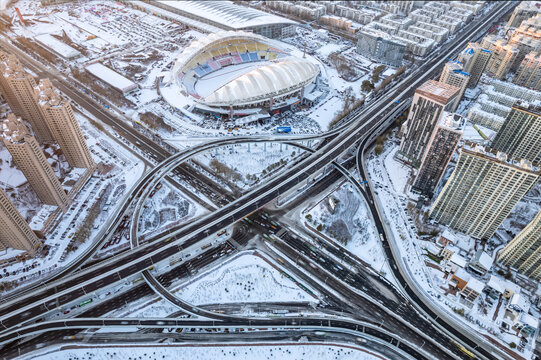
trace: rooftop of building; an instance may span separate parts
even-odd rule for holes
[[[23,67],[18,60],[15,55],[10,54],[5,61],[2,62],[3,66],[4,74],[4,76],[8,77],[23,78],[27,75]]]
[[[381,20],[385,20],[393,22],[399,24],[404,24],[406,25],[412,22],[412,19],[406,16],[404,16],[397,14],[389,13],[381,18]]]
[[[13,143],[17,143],[23,141],[25,136],[30,132],[28,130],[21,118],[16,117],[12,112],[1,122],[2,130],[2,136],[4,139]]]
[[[448,61],[445,65],[445,67],[450,68],[448,69],[458,74],[466,76],[470,76],[470,74],[464,71],[463,70],[463,65],[460,61],[455,60],[451,61]]]
[[[472,277],[467,283],[465,288],[468,288],[480,294],[483,290],[486,284],[477,279]]]
[[[246,7],[236,4],[231,1],[217,1],[213,0],[203,1],[171,1],[159,0],[158,2],[166,6],[198,17],[207,19],[214,23],[222,25],[225,28],[240,29],[244,29],[252,27],[279,24],[288,24],[290,25],[297,24],[297,22],[278,16],[270,14],[251,8]]]
[[[513,35],[509,41],[509,44],[518,44],[530,46],[530,47],[539,49],[539,44],[541,44],[541,39],[539,38],[532,37],[531,35],[522,33],[518,33]],[[541,32],[540,35],[541,37]]]
[[[469,54],[473,54],[474,52],[478,50],[479,51],[491,52],[492,51],[482,48],[482,47],[479,43],[475,42],[471,42],[467,45],[466,49],[463,50],[463,53]]]
[[[540,171],[538,167],[534,166],[529,160],[514,158],[509,156],[505,153],[497,151],[491,148],[486,147],[474,142],[470,141],[465,141],[462,147],[461,151],[469,154],[502,164],[503,165],[511,167],[517,170],[527,172],[533,174],[539,175]]]
[[[59,92],[52,84],[49,79],[42,79],[39,83],[34,89],[35,92],[39,99],[40,106],[46,104],[52,107],[60,106],[63,104],[63,100]]]
[[[388,41],[390,41],[405,46],[404,42],[399,39],[397,39],[391,35],[383,31],[368,27],[365,26],[361,28],[357,34],[360,35],[361,33],[365,33],[376,37],[379,37]]]
[[[440,126],[457,131],[463,131],[465,126],[465,119],[460,115],[456,113],[447,112],[443,111],[440,121]]]
[[[483,268],[487,270],[488,270],[492,267],[493,261],[492,257],[482,250],[478,250],[472,258],[471,261],[479,265]]]
[[[462,280],[466,281],[466,282],[470,280],[471,276],[464,268],[460,267],[455,271],[454,276]]]
[[[499,293],[503,293],[505,289],[504,281],[505,280],[494,275],[491,275],[487,283],[487,286],[493,289]]]
[[[467,260],[463,257],[459,255],[459,254],[455,252],[451,257],[449,261],[459,266],[460,268],[459,270],[464,268],[466,266],[467,262]],[[464,280],[466,280],[465,278]]]
[[[422,84],[415,92],[436,102],[442,104],[446,104],[458,94],[459,88],[454,86],[443,83],[433,80],[429,80]]]
[[[518,9],[528,11],[534,11],[541,12],[541,3],[534,1],[521,1],[519,5],[518,5],[516,9]]]
[[[523,100],[518,100],[513,104],[513,108],[523,112],[526,112],[532,114],[536,116],[541,116],[541,100],[540,98],[537,102],[533,103],[529,103]]]

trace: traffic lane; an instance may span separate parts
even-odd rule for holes
[[[427,323],[422,319],[416,316],[415,313],[407,313],[411,316],[406,316],[405,321],[409,321],[413,325],[420,328],[425,328],[426,335],[438,336],[432,327],[428,324],[430,327],[427,329]],[[380,312],[374,309],[370,309],[376,316],[376,318],[383,319],[383,327],[386,327],[385,324],[390,324],[393,326],[387,329],[391,331],[397,328],[397,324],[403,325],[388,314]],[[325,283],[337,288],[336,291],[343,291],[345,295],[353,299],[364,299],[350,289],[340,284],[340,282],[327,282]],[[346,276],[344,271],[341,271],[333,266],[326,266],[325,262],[318,264],[328,271],[335,274],[336,277],[340,279]],[[419,334],[413,332],[410,328],[404,325],[402,335],[406,337]],[[292,238],[280,243],[285,246],[280,248],[281,251],[285,251],[284,247],[288,246],[291,247],[294,242]],[[442,344],[448,344],[448,338],[441,336],[435,338]],[[392,302],[384,305],[392,310],[392,306],[397,307],[397,303]],[[318,275],[320,279],[328,275],[324,272],[313,275]],[[314,267],[306,267],[306,270],[314,272]],[[369,295],[374,296],[378,295],[378,292],[370,292]],[[365,300],[364,303],[368,303],[371,308],[373,305]],[[299,256],[305,256],[304,254],[296,252]],[[384,303],[386,299],[378,299]],[[326,263],[332,263],[327,258]],[[308,256],[304,258],[309,262]],[[311,256],[312,261],[316,259]],[[339,271],[339,275],[335,273]],[[422,345],[420,341],[418,345]],[[419,339],[423,340],[420,336]]]
[[[343,143],[342,148],[344,148],[348,145],[346,141],[346,144],[344,144]],[[356,136],[355,136],[350,139],[355,139],[358,137]],[[378,109],[373,110],[375,111]],[[373,122],[372,120],[371,124]],[[333,141],[329,142],[332,143],[332,142]]]

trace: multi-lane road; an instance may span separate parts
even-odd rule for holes
[[[451,57],[481,28],[486,28],[496,19],[506,12],[506,4],[497,4],[491,14],[471,25],[452,42],[443,47],[439,53],[434,55],[423,65],[414,71],[368,107],[350,124],[331,134],[327,134],[327,139],[319,149],[298,163],[264,184],[255,188],[207,216],[180,229],[164,234],[154,241],[131,250],[81,271],[26,293],[15,300],[4,303],[0,308],[0,326],[5,330],[0,338],[3,344],[18,335],[10,330],[22,329],[21,324],[36,328],[43,325],[29,323],[60,307],[67,305],[85,297],[103,288],[128,279],[134,275],[173,255],[180,253],[191,247],[197,247],[197,243],[211,234],[243,218],[319,171],[358,141],[367,139],[399,104],[410,97],[414,88],[437,74],[446,58]],[[94,109],[98,118],[104,121],[111,121],[111,126],[120,126],[121,122],[101,110]],[[151,182],[168,175],[160,167],[148,174],[144,181]],[[158,152],[153,142],[142,140],[149,151]],[[143,181],[140,188],[131,195],[133,201],[148,183]],[[70,94],[60,81],[56,84],[67,94],[77,99],[78,93]],[[135,131],[126,125],[122,130],[129,134]],[[84,320],[74,323],[65,323],[66,328],[76,324],[82,325]],[[308,327],[312,320],[304,319],[300,321]],[[87,102],[92,109],[96,106],[81,97],[80,102]],[[224,145],[225,141],[216,141],[212,146]],[[85,327],[91,327],[96,325],[89,319]],[[448,344],[441,344],[440,350],[450,348]],[[134,135],[134,139],[141,139],[140,135]],[[238,138],[239,142],[248,140]],[[483,357],[490,358],[488,353]]]

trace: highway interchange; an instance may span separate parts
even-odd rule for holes
[[[452,343],[458,341],[484,359],[507,359],[507,354],[483,341],[472,340],[443,320],[417,296],[395,264],[391,267],[402,288],[397,289],[365,267],[355,256],[328,242],[319,241],[320,248],[316,253],[308,240],[285,227],[272,241],[259,241],[258,251],[276,260],[275,248],[295,261],[295,266],[285,263],[283,269],[324,295],[324,305],[317,309],[306,308],[303,317],[288,316],[280,319],[250,318],[193,306],[171,296],[165,288],[174,279],[213,262],[213,254],[225,255],[242,250],[230,244],[253,243],[252,236],[267,233],[266,221],[258,210],[289,190],[305,183],[334,162],[335,168],[314,183],[309,191],[319,191],[344,176],[353,183],[365,198],[382,238],[386,254],[391,263],[394,257],[381,217],[376,207],[371,189],[360,184],[348,171],[356,166],[364,180],[363,152],[375,137],[385,130],[395,117],[405,110],[415,88],[424,81],[437,76],[445,59],[454,55],[473,37],[489,27],[492,22],[510,10],[509,3],[499,3],[491,14],[473,23],[454,40],[365,108],[354,113],[350,121],[329,133],[310,137],[280,136],[238,137],[218,140],[172,155],[163,147],[140,134],[128,125],[105,111],[65,82],[60,76],[48,73],[58,88],[105,123],[118,129],[129,141],[136,142],[162,160],[135,185],[117,213],[116,220],[107,227],[104,238],[94,246],[95,250],[112,234],[124,216],[133,217],[131,229],[135,245],[132,249],[86,267],[82,266],[90,256],[81,259],[70,271],[84,268],[69,275],[65,272],[51,281],[3,301],[0,307],[0,344],[6,345],[2,356],[12,357],[29,344],[61,338],[62,331],[72,334],[81,329],[108,326],[136,326],[140,328],[244,327],[255,328],[286,328],[292,333],[323,326],[335,332],[357,331],[378,338],[416,358],[439,359],[469,358]],[[216,196],[216,207],[209,215],[170,230],[137,244],[138,214],[146,196],[165,178],[180,186],[198,171],[185,166],[179,174],[180,182],[170,177],[170,173],[196,154],[223,145],[257,141],[288,142],[320,139],[319,147],[275,177],[243,194],[224,194],[223,189],[203,175],[196,175],[192,186],[205,189]],[[109,319],[98,317],[129,299],[141,297],[152,293],[151,289],[178,306],[183,311],[206,319]],[[115,296],[73,318],[42,322],[43,317],[113,285],[140,276],[142,271],[149,286],[139,285],[128,291],[130,295]],[[193,259],[187,259],[184,255],[200,247],[207,237],[247,217],[258,222],[255,226],[242,226],[243,233],[233,235],[231,241],[212,248]],[[148,269],[178,254],[183,258],[178,266],[155,278]],[[357,156],[348,163],[338,164],[335,160],[359,142]],[[355,271],[326,264],[334,264],[333,256],[343,257]],[[41,334],[19,346],[16,340],[32,334]],[[269,214],[279,225],[281,213]],[[26,66],[38,66],[28,58]]]

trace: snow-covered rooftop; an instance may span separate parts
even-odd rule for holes
[[[297,24],[296,22],[282,17],[270,14],[254,9],[238,5],[230,1],[167,1],[161,0],[157,2],[169,7],[173,8],[184,14],[190,14],[194,16],[206,19],[212,23],[219,25],[225,29],[244,29],[252,27],[276,24]]]
[[[521,321],[522,323],[531,327],[535,329],[537,329],[538,325],[538,319],[537,319],[531,315],[526,313],[523,313],[521,316]]]
[[[180,15],[145,2],[133,0],[132,3],[136,6],[144,9],[148,12],[151,12],[165,18],[173,20],[186,25],[187,26],[201,30],[208,33],[212,33],[221,31],[222,29],[209,24],[204,23],[204,22],[189,18],[190,17]]]
[[[36,40],[52,50],[59,55],[67,59],[79,56],[81,53],[75,49],[55,38],[49,34],[43,34],[35,37]]]
[[[472,290],[478,292],[476,293],[481,293],[483,290],[485,286],[485,284],[484,283],[477,279],[472,277],[467,283],[466,287]]]
[[[505,289],[502,279],[499,278],[493,275],[491,275],[488,282],[487,281],[487,286],[491,288],[500,293],[504,293],[503,292]]]
[[[489,270],[492,266],[493,261],[491,256],[489,255],[485,252],[481,250],[478,250],[472,259],[472,261],[484,268],[484,269]]]
[[[463,257],[456,253],[453,253],[453,254],[450,259],[450,263],[451,262],[457,265],[462,268],[463,268],[466,266],[467,262]]]
[[[10,142],[15,143],[19,142],[24,140],[24,137],[28,134],[28,130],[25,125],[21,118],[16,117],[13,113],[9,113],[7,117],[2,123],[2,135],[4,139]]]
[[[468,141],[465,141],[461,151],[469,154],[487,158],[493,159],[493,161],[513,167],[519,170],[534,173],[538,173],[540,168],[532,165],[531,161],[522,159],[518,159],[509,157],[506,153],[501,152],[497,152],[493,149],[485,147],[476,143]]]
[[[130,91],[138,86],[135,83],[100,63],[94,63],[86,67],[86,70],[101,80],[118,89],[124,92]]]
[[[47,104],[50,106],[58,106],[62,104],[62,98],[59,92],[56,88],[55,89],[49,79],[42,79],[39,83],[34,89],[35,93],[37,94],[39,99],[40,105]]]

